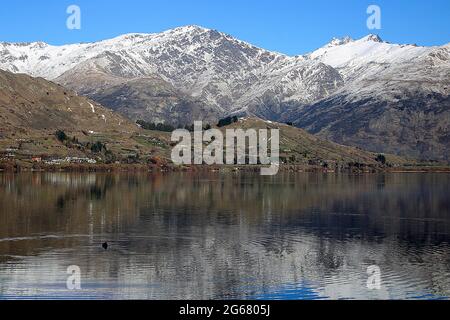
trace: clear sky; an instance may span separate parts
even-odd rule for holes
[[[2,2],[0,6],[0,41],[20,42],[43,41],[52,44],[60,44],[95,41],[114,37],[121,34],[137,32],[148,33],[158,32],[179,26],[193,24],[222,31],[261,47],[293,55],[306,53],[320,47],[333,38],[348,35],[354,38],[359,38],[371,33],[378,33],[384,40],[396,43],[415,43],[421,45],[441,45],[450,42],[450,0],[326,0],[155,0],[12,0]],[[74,4],[81,8],[81,30],[70,30],[66,28],[67,7]],[[381,30],[368,30],[366,23],[368,17],[367,6],[375,4],[381,8]]]

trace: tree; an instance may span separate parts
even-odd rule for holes
[[[57,139],[61,142],[63,142],[67,140],[68,140],[68,138],[64,131],[60,130],[59,130],[57,131],[56,131],[55,135]]]
[[[149,122],[142,120],[138,120],[136,123],[146,130],[158,131],[167,132],[171,132],[175,130],[175,129],[172,125],[161,123],[156,124],[151,122]]]
[[[377,155],[377,156],[375,160],[380,163],[384,165],[386,164],[386,159],[385,155],[381,154]]]
[[[236,116],[232,116],[219,120],[218,127],[223,127],[229,125],[238,121],[238,117]]]
[[[98,153],[102,152],[103,149],[106,149],[105,145],[102,142],[98,141],[93,144],[92,143],[91,150],[94,153]]]

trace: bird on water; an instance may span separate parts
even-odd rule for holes
[[[108,243],[106,242],[102,244],[103,249],[106,250],[108,249]]]

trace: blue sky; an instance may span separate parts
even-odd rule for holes
[[[183,25],[194,24],[222,31],[261,47],[293,55],[309,52],[325,44],[332,38],[348,35],[354,38],[362,37],[370,33],[377,33],[385,40],[397,43],[416,43],[420,45],[440,45],[450,42],[450,0],[371,0],[344,0],[340,1],[328,0],[192,0],[67,0],[15,0],[2,2],[0,9],[0,41],[20,42],[43,41],[52,44],[59,44],[96,41],[113,37],[124,33],[139,32],[148,33],[157,32]],[[369,31],[366,25],[367,16],[366,9],[371,3],[381,7],[382,30]],[[81,30],[70,30],[66,28],[67,8],[71,4],[79,5],[82,15]]]

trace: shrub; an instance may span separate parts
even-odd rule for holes
[[[103,149],[107,150],[106,149],[106,148],[104,144],[102,142],[98,141],[96,142],[95,143],[91,145],[91,151],[94,153],[98,153],[102,152]]]
[[[57,131],[56,131],[55,135],[57,139],[61,142],[63,142],[67,140],[68,140],[68,138],[64,131],[60,130],[59,130]]]
[[[159,123],[157,124],[149,122],[142,120],[138,120],[136,123],[146,130],[160,131],[167,132],[171,132],[175,130],[176,129],[172,126],[167,124]]]
[[[384,165],[386,164],[386,159],[385,155],[381,154],[377,155],[377,156],[375,160],[380,163]]]
[[[110,164],[115,163],[117,161],[117,157],[116,156],[112,151],[108,150],[105,153],[105,163]]]
[[[238,117],[237,116],[233,116],[231,117],[227,117],[223,119],[219,120],[218,127],[223,127],[229,125],[238,121]]]

